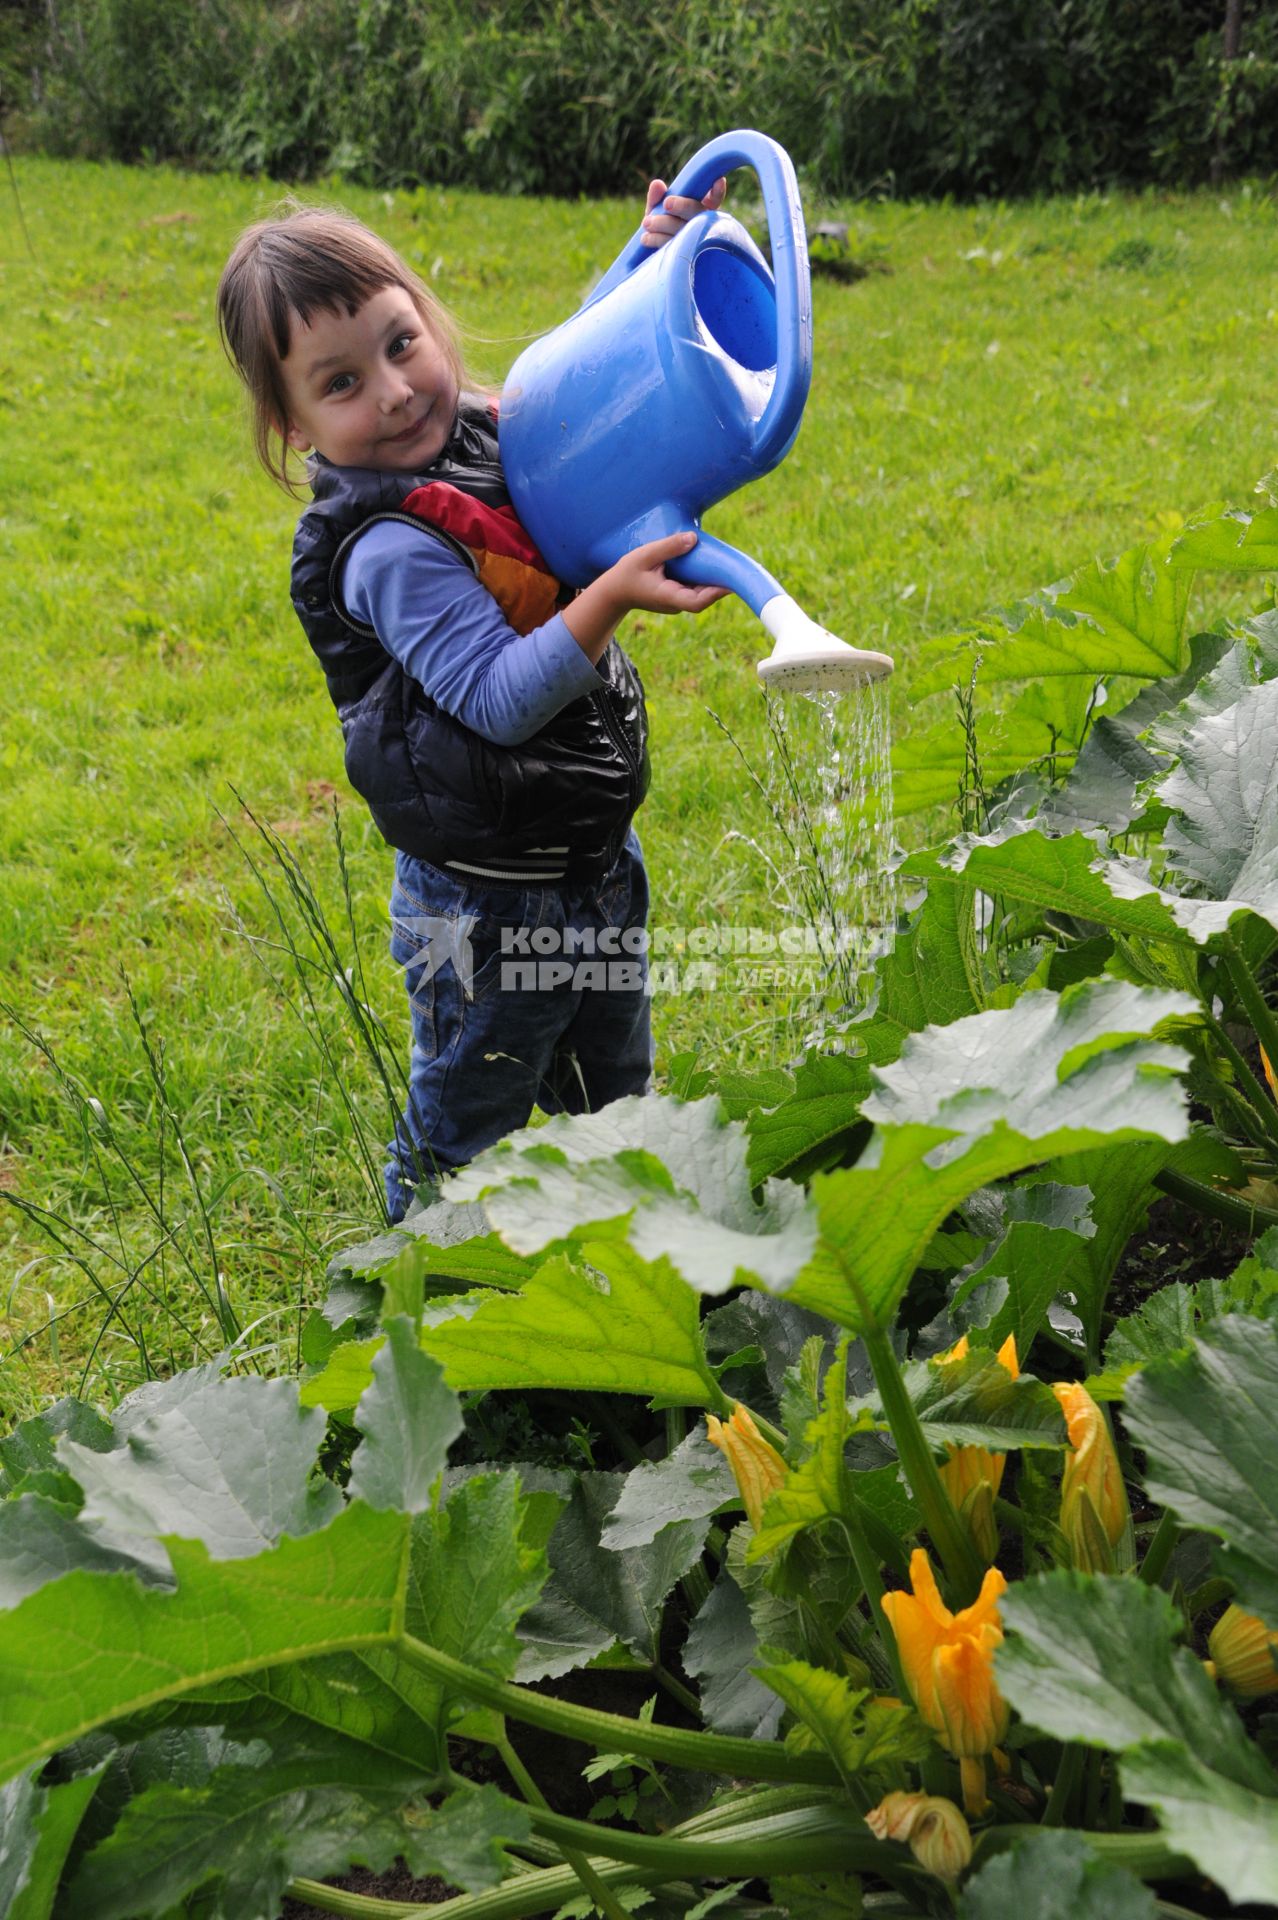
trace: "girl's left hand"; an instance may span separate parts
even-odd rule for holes
[[[715,210],[722,204],[726,192],[727,178],[719,178],[701,201],[688,196],[668,196],[666,182],[655,178],[648,187],[642,238],[643,245],[650,248],[660,247],[681,230],[686,221],[702,210]]]

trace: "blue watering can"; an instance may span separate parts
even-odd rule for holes
[[[521,520],[558,578],[584,586],[636,546],[687,529],[699,531],[698,546],[666,567],[685,584],[728,586],[752,607],[776,644],[757,670],[767,684],[801,691],[852,686],[892,672],[890,656],[853,649],[808,618],[769,572],[752,558],[699,528],[701,515],[719,500],[778,465],[794,442],[810,386],[812,351],[811,294],[805,230],[793,166],[783,148],[762,133],[741,129],[713,139],[693,156],[668,191],[701,199],[718,177],[743,164],[754,169],[762,186],[774,271],[739,222],[720,211],[701,211],[663,248],[646,248],[640,228],[573,318],[525,350],[509,373],[500,406],[500,449],[511,496]]]

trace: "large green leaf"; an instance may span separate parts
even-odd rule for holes
[[[1103,1862],[1088,1845],[1085,1836],[1077,1833],[1028,1829],[1009,1850],[988,1861],[965,1884],[959,1906],[959,1920],[1007,1920],[1010,1914],[1024,1915],[1026,1920],[1157,1920],[1159,1908],[1151,1891],[1125,1869]]]
[[[1231,1313],[1243,1313],[1272,1323],[1278,1319],[1278,1229],[1269,1229],[1253,1251],[1226,1280],[1207,1279],[1194,1284],[1172,1283],[1155,1291],[1134,1312],[1118,1320],[1104,1348],[1105,1375],[1099,1385],[1107,1395],[1154,1359],[1188,1351],[1204,1326]]]
[[[33,1773],[22,1774],[0,1786],[0,1913],[8,1920],[51,1920],[60,1879],[89,1805],[101,1783],[104,1769],[99,1766],[59,1785],[46,1788],[37,1785]]]
[[[1017,1187],[1000,1196],[1002,1229],[983,1255],[959,1281],[950,1297],[949,1312],[958,1331],[980,1330],[980,1344],[997,1350],[1010,1334],[1015,1340],[1018,1359],[1023,1364],[1053,1300],[1083,1245],[1097,1232],[1089,1213],[1090,1190],[1082,1185],[1066,1186],[1045,1182]]]
[[[1097,1350],[1105,1302],[1114,1272],[1133,1234],[1143,1225],[1157,1192],[1153,1182],[1178,1149],[1167,1141],[1131,1142],[1121,1154],[1105,1146],[1066,1155],[1042,1169],[1044,1179],[1086,1185],[1091,1194],[1090,1212],[1094,1233],[1076,1244],[1067,1260],[1054,1270],[1057,1290],[1073,1296],[1091,1351]]]
[[[117,1442],[111,1423],[97,1412],[69,1396],[58,1401],[38,1415],[21,1423],[0,1440],[0,1497],[6,1497],[16,1492],[31,1475],[52,1473],[59,1469],[54,1447],[64,1435],[82,1445],[108,1452]]]
[[[1196,935],[1177,918],[1178,908],[1189,905],[1163,893],[1131,863],[1105,859],[1095,840],[1078,831],[1051,839],[1024,821],[983,839],[962,838],[949,850],[911,854],[902,865],[903,875],[927,879],[929,884],[974,885],[1006,901],[1094,922],[1114,932],[1189,947]]]
[[[774,1739],[785,1706],[780,1697],[751,1671],[758,1661],[758,1638],[744,1593],[726,1570],[721,1572],[710,1594],[694,1620],[683,1649],[682,1665],[699,1682],[702,1711],[706,1725],[714,1731],[745,1737]]]
[[[340,1285],[341,1277],[349,1274],[382,1281],[391,1269],[400,1290],[416,1286],[423,1294],[433,1282],[461,1282],[469,1286],[489,1285],[519,1287],[539,1262],[516,1254],[490,1228],[481,1206],[439,1200],[405,1220],[392,1234],[384,1234],[359,1247],[345,1249],[331,1262],[328,1275]],[[335,1286],[326,1311],[332,1319],[341,1298]]]
[[[829,1145],[848,1135],[859,1119],[860,1107],[870,1085],[867,1056],[813,1052],[806,1055],[795,1071],[793,1091],[771,1111],[753,1114],[749,1122],[749,1176],[757,1182],[777,1173],[802,1171],[806,1162],[821,1161],[823,1151],[833,1152]]]
[[[77,1568],[101,1573],[140,1568],[147,1579],[167,1581],[167,1561],[162,1570],[141,1566],[129,1552],[104,1545],[61,1506],[35,1493],[25,1493],[0,1504],[0,1608],[11,1607],[47,1583]]]
[[[1181,741],[1179,765],[1158,784],[1157,793],[1174,814],[1163,839],[1171,868],[1215,898],[1247,904],[1273,924],[1278,907],[1278,680],[1249,687],[1233,707],[1202,718]]]
[[[705,1520],[737,1496],[729,1463],[721,1451],[710,1445],[704,1426],[699,1424],[673,1452],[657,1463],[645,1461],[624,1478],[618,1498],[602,1525],[602,1544],[614,1553],[648,1545],[666,1528],[681,1522]]]
[[[861,1104],[871,1088],[871,1067],[895,1061],[907,1036],[929,1025],[944,1025],[984,1007],[984,981],[976,941],[973,888],[933,887],[896,938],[892,952],[877,963],[870,1003],[843,1033],[847,1054],[809,1053],[796,1071],[794,1091],[770,1112],[754,1115],[750,1122],[749,1175],[756,1182],[783,1170],[797,1178],[825,1166],[859,1119]]]
[[[454,1488],[444,1506],[418,1517],[413,1524],[405,1622],[408,1633],[432,1647],[507,1678],[514,1673],[523,1647],[516,1630],[521,1617],[537,1597],[548,1574],[544,1550],[524,1538],[525,1511],[516,1474],[475,1475]]]
[[[626,1482],[622,1474],[593,1473],[577,1476],[547,1548],[550,1573],[544,1589],[521,1621],[518,1676],[524,1680],[559,1676],[619,1643],[648,1663],[657,1659],[664,1603],[673,1586],[701,1556],[709,1516],[667,1524],[649,1544],[618,1550],[602,1538],[605,1524]]]
[[[897,1064],[881,1069],[866,1111],[880,1126],[857,1167],[813,1180],[823,1236],[818,1252],[791,1291],[792,1300],[855,1328],[887,1324],[925,1249],[948,1213],[976,1189],[1052,1157],[1102,1144],[1118,1145],[1151,1135],[1168,1141],[1184,1138],[1188,1125],[1184,1091],[1174,1077],[1187,1058],[1181,1049],[1147,1036],[1160,1021],[1195,1010],[1189,996],[1138,989],[1114,981],[1084,981],[1058,995],[1031,991],[1007,1010],[994,1010],[909,1039]]]
[[[276,1745],[286,1738],[300,1743],[307,1735],[344,1740],[355,1756],[353,1778],[362,1772],[359,1749],[365,1750],[377,1762],[392,1761],[402,1773],[441,1771],[446,1754],[438,1731],[440,1692],[391,1654],[370,1651],[326,1655],[277,1666],[222,1685],[177,1708],[234,1731],[238,1738],[260,1737]]]
[[[1060,1407],[1047,1383],[1023,1373],[1015,1379],[988,1348],[971,1348],[965,1357],[940,1366],[929,1360],[908,1368],[904,1378],[925,1433],[933,1447],[972,1445],[1001,1449],[1028,1447],[1063,1448],[1067,1439]]]
[[[1126,1419],[1133,1438],[1147,1453],[1146,1483],[1151,1497],[1171,1508],[1185,1524],[1209,1530],[1225,1541],[1217,1556],[1223,1573],[1235,1583],[1239,1603],[1278,1629],[1278,1341],[1249,1317],[1234,1314],[1212,1324],[1189,1350],[1155,1361],[1128,1385]]]
[[[1253,514],[1231,511],[1187,527],[1175,541],[1171,551],[1170,566],[1175,569],[1236,572],[1278,572],[1278,508],[1270,506]]]
[[[325,1525],[341,1505],[341,1494],[331,1482],[309,1478],[324,1431],[323,1415],[300,1409],[294,1382],[248,1377],[189,1382],[181,1403],[137,1420],[121,1447],[104,1454],[64,1436],[56,1446],[56,1455],[86,1494],[79,1521],[107,1548],[132,1555],[162,1571],[168,1566],[161,1535],[201,1541],[215,1560],[251,1557],[286,1534],[305,1534]]]
[[[1053,1140],[1052,1153],[1092,1144],[1081,1135],[1183,1137],[1186,1129],[1183,1096],[1171,1076],[1188,1064],[1184,1051],[1148,1037],[1161,1022],[1199,1011],[1190,996],[1137,988],[1116,980],[1086,981],[1057,995],[1027,992],[1009,1009],[972,1016],[909,1038],[897,1063],[881,1070],[864,1112],[880,1127],[935,1126],[952,1131],[953,1140],[933,1157],[933,1164],[960,1157],[973,1143],[1005,1128],[1029,1140]],[[1113,1103],[1122,1098],[1121,1124],[1114,1126]]]
[[[315,1878],[344,1873],[354,1864],[384,1872],[402,1858],[414,1873],[438,1873],[474,1891],[496,1884],[504,1867],[503,1842],[527,1838],[528,1815],[491,1787],[462,1789],[436,1809],[406,1805],[413,1782],[352,1784],[344,1775],[345,1757],[287,1754],[269,1765],[220,1767],[202,1788],[153,1787],[129,1805],[113,1834],[87,1856],[66,1897],[86,1920],[160,1920],[198,1889],[199,1911],[211,1920],[275,1920],[286,1885],[295,1874]]]
[[[970,757],[964,731],[951,712],[932,726],[914,726],[894,740],[892,752],[893,801],[896,818],[952,806],[970,776]],[[1010,724],[1004,714],[981,714],[979,749],[982,776],[991,788],[1011,779],[1050,748],[1050,735],[1040,722]],[[949,669],[927,675],[932,690],[968,678],[968,669],[959,661]]]
[[[983,620],[971,636],[962,636],[956,652],[954,642],[934,642],[926,652],[940,663],[914,683],[916,695],[951,685],[961,660],[979,651],[981,680],[985,685],[1008,680],[1049,680],[1062,676],[1080,676],[1091,682],[1108,675],[1155,679],[1177,670],[1183,660],[1185,619],[1191,582],[1183,574],[1166,566],[1171,539],[1130,547],[1109,567],[1095,560],[1062,581],[1039,592],[999,619]]]
[[[410,1521],[403,1515],[373,1513],[358,1503],[339,1513],[326,1529],[297,1538],[285,1536],[277,1546],[250,1559],[214,1561],[201,1542],[169,1539],[168,1550],[177,1584],[176,1592],[143,1588],[132,1574],[73,1573],[42,1587],[0,1618],[0,1780],[42,1759],[92,1728],[169,1699],[273,1664],[331,1651],[388,1644],[400,1631]]]
[[[449,1447],[463,1429],[458,1397],[444,1385],[441,1366],[418,1347],[414,1325],[407,1316],[394,1316],[385,1322],[385,1342],[372,1361],[372,1383],[361,1397],[356,1410],[356,1423],[364,1437],[352,1460],[349,1491],[372,1507],[418,1514],[431,1506],[433,1487],[446,1462]]]
[[[1008,1636],[996,1656],[996,1674],[1005,1696],[1029,1724],[1061,1739],[1118,1751],[1125,1795],[1159,1808],[1167,1839],[1237,1900],[1269,1897],[1278,1883],[1278,1777],[1194,1656],[1175,1644],[1181,1621],[1168,1595],[1136,1579],[1058,1572],[1013,1585],[1000,1605]]]
[[[558,1241],[598,1238],[600,1225],[613,1221],[644,1260],[666,1259],[702,1292],[719,1293],[751,1275],[780,1291],[807,1258],[815,1240],[815,1222],[803,1194],[789,1182],[768,1182],[757,1202],[747,1164],[748,1139],[741,1124],[728,1119],[716,1095],[688,1103],[656,1094],[616,1100],[596,1114],[555,1117],[543,1127],[516,1132],[482,1154],[447,1183],[450,1195],[482,1201],[487,1215],[509,1246],[527,1255]]]
[[[1103,715],[1096,720],[1062,788],[1049,792],[1033,812],[1036,823],[1058,834],[1102,828],[1111,836],[1123,832],[1146,812],[1141,792],[1144,785],[1167,765],[1119,724]]]
[[[454,1320],[422,1331],[422,1344],[443,1364],[448,1381],[458,1390],[500,1387],[582,1388],[656,1396],[675,1404],[718,1407],[722,1400],[704,1352],[697,1293],[666,1258],[645,1259],[619,1240],[581,1244],[572,1256],[548,1259],[520,1294],[491,1297],[468,1320]]]

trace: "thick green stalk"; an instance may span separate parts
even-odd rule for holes
[[[780,1743],[716,1735],[642,1722],[623,1716],[574,1705],[496,1678],[406,1635],[396,1648],[408,1663],[444,1682],[451,1691],[515,1719],[602,1750],[637,1754],[695,1771],[727,1774],[736,1777],[823,1786],[839,1785],[839,1777],[833,1763],[820,1753],[793,1753]]]
[[[986,1570],[944,1487],[933,1454],[908,1393],[887,1332],[877,1329],[862,1334],[885,1414],[905,1473],[931,1538],[960,1604],[967,1604],[977,1596]]]
[[[1216,1219],[1237,1230],[1253,1236],[1272,1226],[1278,1226],[1278,1211],[1259,1206],[1170,1169],[1165,1169],[1154,1177],[1153,1184],[1169,1196],[1178,1200],[1206,1217]]]
[[[287,1891],[292,1898],[345,1920],[521,1920],[544,1913],[552,1913],[579,1892],[580,1883],[572,1869],[564,1866],[519,1875],[484,1893],[460,1896],[438,1904],[391,1902],[344,1892],[305,1878],[290,1882]],[[665,1874],[593,1857],[591,1865],[604,1885],[657,1886],[670,1878]]]
[[[1169,1849],[1161,1833],[1150,1830],[1138,1832],[1090,1832],[1085,1836],[1088,1847],[1109,1864],[1121,1866],[1139,1877],[1153,1880],[1175,1878],[1196,1872],[1191,1862]],[[1023,1824],[988,1828],[977,1837],[977,1861],[1010,1846],[1026,1834]]]
[[[781,1793],[761,1793],[736,1806],[705,1813],[666,1834],[630,1834],[553,1814],[533,1814],[533,1828],[560,1846],[581,1843],[594,1849],[588,1864],[603,1885],[667,1885],[674,1880],[693,1883],[797,1872],[872,1872],[922,1888],[930,1879],[898,1850],[871,1838],[856,1815],[832,1801],[783,1807]],[[311,1880],[294,1880],[288,1890],[298,1900],[349,1920],[418,1920],[427,1913],[435,1920],[524,1920],[525,1915],[554,1912],[579,1886],[568,1866],[553,1866],[515,1877],[486,1893],[470,1893],[432,1908],[344,1893]]]
[[[608,1855],[645,1869],[664,1869],[670,1878],[730,1878],[827,1871],[869,1872],[912,1880],[921,1879],[920,1872],[866,1830],[863,1819],[848,1808],[826,1802],[754,1819],[720,1831],[704,1831],[690,1838],[670,1834],[652,1835],[594,1826],[559,1815],[532,1813],[533,1828],[536,1833],[559,1844],[575,1846],[586,1840]]]

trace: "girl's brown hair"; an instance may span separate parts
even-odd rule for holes
[[[281,362],[287,357],[292,314],[307,324],[315,311],[354,315],[370,296],[391,285],[404,291],[447,356],[459,390],[468,382],[454,324],[446,309],[392,247],[354,217],[333,209],[292,205],[280,215],[251,225],[240,237],[222,273],[217,290],[217,316],[223,346],[244,383],[250,399],[254,445],[262,466],[288,493],[299,494],[288,464],[287,409]]]

